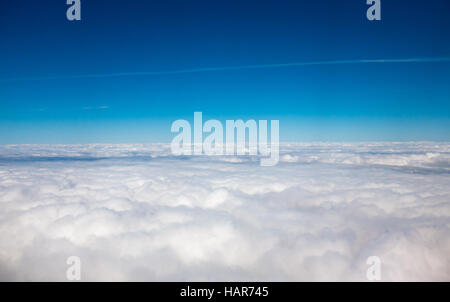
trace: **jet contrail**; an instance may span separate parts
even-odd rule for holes
[[[357,64],[380,63],[421,63],[444,62],[450,62],[450,57],[441,57],[437,58],[420,58],[398,59],[370,59],[348,60],[319,61],[286,63],[276,64],[244,65],[240,66],[222,67],[197,68],[193,69],[186,69],[167,71],[155,71],[133,72],[108,73],[102,74],[86,74],[66,76],[52,76],[36,77],[20,78],[0,79],[0,82],[30,81],[37,80],[49,80],[68,79],[91,78],[105,78],[112,77],[135,76],[146,76],[163,75],[182,74],[207,72],[222,71],[245,70],[256,69],[277,68],[302,66],[325,65]]]

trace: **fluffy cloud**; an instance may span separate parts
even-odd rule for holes
[[[76,255],[82,260],[82,280],[117,281],[139,280],[158,281],[291,281],[366,280],[366,258],[377,255],[382,261],[382,281],[435,280],[450,281],[450,143],[360,143],[348,144],[326,143],[293,143],[280,146],[280,163],[273,167],[260,167],[258,158],[246,156],[238,157],[175,157],[170,154],[170,146],[165,144],[135,145],[26,145],[0,146],[0,280],[66,280],[67,257]]]

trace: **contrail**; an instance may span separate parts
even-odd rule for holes
[[[104,78],[113,77],[136,76],[145,76],[166,75],[181,74],[196,73],[220,71],[246,70],[255,69],[279,68],[288,67],[308,66],[319,65],[332,65],[355,64],[384,63],[421,63],[444,62],[450,62],[450,57],[441,57],[437,58],[419,58],[397,59],[370,59],[348,60],[317,61],[307,62],[299,62],[275,64],[248,65],[225,67],[212,67],[204,68],[186,69],[167,71],[155,71],[133,72],[108,73],[102,74],[87,74],[63,76],[52,76],[36,77],[20,78],[0,79],[0,82],[31,81],[36,80],[49,80],[68,79],[91,78]]]

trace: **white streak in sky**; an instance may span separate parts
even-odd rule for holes
[[[168,71],[155,71],[133,72],[108,73],[102,74],[83,74],[79,75],[57,76],[36,77],[20,78],[0,79],[0,83],[5,82],[23,81],[42,80],[76,79],[81,78],[105,78],[112,77],[135,76],[146,76],[165,75],[182,74],[208,72],[258,69],[292,67],[321,65],[333,65],[356,64],[381,63],[425,63],[450,62],[450,57],[440,57],[438,58],[419,58],[397,59],[371,59],[349,60],[316,61],[306,62],[299,62],[275,64],[244,65],[240,66],[218,67],[195,68],[191,69],[184,69]]]

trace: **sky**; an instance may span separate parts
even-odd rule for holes
[[[17,0],[0,2],[0,144],[34,143],[112,143],[169,142],[174,135],[170,131],[171,123],[178,119],[192,120],[194,111],[202,111],[204,119],[276,119],[280,120],[280,140],[285,141],[450,141],[450,130],[450,3],[445,0],[419,1],[413,0],[382,1],[382,21],[367,21],[365,0],[351,1],[241,1],[105,1],[81,1],[81,21],[66,20],[66,0],[50,1]]]

